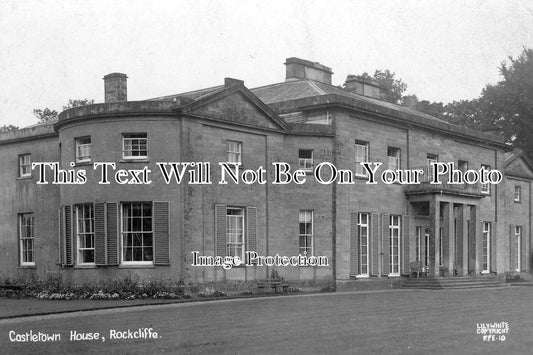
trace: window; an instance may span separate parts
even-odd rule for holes
[[[23,155],[19,155],[19,177],[31,177],[31,154],[21,154]]]
[[[486,194],[490,194],[490,184],[488,183],[484,183],[486,184],[481,184],[481,193]],[[481,168],[487,171],[487,172],[491,170],[491,167],[488,165],[481,165]]]
[[[399,257],[400,245],[400,215],[391,215],[390,218],[389,230],[390,246],[390,271],[392,275],[399,275],[400,273]]]
[[[369,213],[359,213],[358,219],[359,239],[359,270],[361,276],[369,276]]]
[[[91,155],[91,137],[82,137],[80,138],[76,138],[75,140],[76,152],[76,162],[81,163],[86,162],[90,162],[92,158]]]
[[[358,176],[366,177],[367,176],[367,172],[366,170],[360,163],[364,162],[368,162],[369,158],[369,146],[368,142],[355,141],[355,146],[355,175]]]
[[[123,158],[128,159],[138,159],[147,158],[147,133],[138,133],[136,134],[124,134],[122,139],[123,141]]]
[[[514,202],[520,203],[521,201],[521,187],[519,186],[515,186],[514,197]]]
[[[153,242],[152,211],[152,204],[148,202],[137,202],[133,203],[122,203],[122,262],[126,264],[153,264]]]
[[[388,169],[395,170],[400,169],[400,148],[388,147],[387,151],[388,163]]]
[[[32,213],[25,213],[23,214],[19,214],[19,229],[20,251],[20,266],[35,266],[34,257],[34,221]]]
[[[227,227],[226,236],[226,250],[227,256],[236,256],[244,260],[244,252],[245,248],[244,243],[244,212],[243,208],[228,207],[226,217],[227,221],[226,225]]]
[[[417,226],[416,228],[416,232],[415,251],[415,261],[421,261],[422,258],[421,253],[421,248],[422,232],[422,228],[421,226]]]
[[[482,233],[482,273],[490,273],[490,250],[491,228],[491,222],[483,222]]]
[[[438,162],[438,155],[429,153],[427,155],[427,162],[428,166],[431,166],[432,163],[434,163]]]
[[[76,210],[77,222],[77,246],[78,250],[77,259],[77,264],[93,264],[95,261],[94,234],[94,209],[92,204],[78,205]]]
[[[458,160],[458,170],[463,171],[461,172],[466,172],[468,169],[468,161],[462,160]]]
[[[299,150],[299,165],[300,169],[307,171],[312,171],[313,169],[313,150],[301,150],[303,149]]]
[[[228,140],[228,162],[231,163],[237,163],[242,164],[242,142]]]
[[[521,270],[521,243],[522,227],[520,226],[515,226],[514,229],[514,239],[513,241],[514,245],[512,246],[514,249],[516,254],[515,256],[514,265],[512,265],[512,267],[514,266],[515,271],[520,272]]]
[[[313,210],[299,210],[299,254],[308,256],[313,255]]]

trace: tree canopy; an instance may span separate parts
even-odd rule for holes
[[[47,108],[43,109],[33,109],[33,113],[39,120],[39,122],[47,122],[58,119],[59,113],[55,110]],[[69,99],[67,105],[63,107],[63,111],[71,108],[88,105],[94,104],[94,99]]]
[[[385,94],[385,100],[393,103],[402,105],[442,119],[454,124],[478,130],[489,131],[499,134],[507,143],[511,143],[513,147],[522,149],[533,161],[533,49],[524,49],[517,58],[509,57],[507,62],[503,62],[499,68],[501,79],[498,83],[486,85],[479,97],[471,100],[460,100],[445,104],[426,100],[421,100],[415,95],[403,95],[408,86],[400,79],[396,79],[395,73],[386,70],[376,70],[373,77],[365,73],[360,77],[377,80]]]
[[[4,125],[0,127],[0,133],[5,133],[19,129],[19,127],[18,126],[10,125]]]

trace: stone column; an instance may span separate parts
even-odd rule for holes
[[[444,219],[443,223],[444,229],[444,233],[446,236],[446,242],[444,247],[447,252],[444,256],[447,263],[448,277],[454,276],[455,262],[455,246],[454,215],[453,202],[448,202],[444,210]]]
[[[462,242],[463,256],[462,260],[463,268],[463,276],[468,276],[468,262],[469,256],[468,231],[468,227],[467,223],[468,217],[468,205],[462,203],[461,208],[460,217],[461,228]]]
[[[439,272],[438,257],[440,249],[439,246],[440,217],[440,202],[436,195],[430,201],[430,243],[429,247],[430,251],[430,260],[431,266],[429,271],[431,276],[439,277]]]

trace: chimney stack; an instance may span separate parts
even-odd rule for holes
[[[127,75],[120,73],[110,73],[112,74],[105,75],[103,79],[104,80],[105,96],[105,103],[122,102],[127,100]]]
[[[352,75],[351,74],[347,76],[344,86],[346,90],[362,95],[378,99],[383,99],[383,94],[381,91],[380,85],[374,80],[370,79],[366,79],[360,76]]]
[[[293,57],[287,58],[285,63],[286,67],[286,81],[296,80],[307,79],[313,80],[331,85],[333,73],[329,67],[322,65],[317,62],[313,62]]]

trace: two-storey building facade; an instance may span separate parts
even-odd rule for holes
[[[296,58],[286,59],[286,81],[249,90],[242,81],[227,78],[222,86],[142,101],[127,101],[127,76],[117,73],[105,76],[105,103],[72,108],[61,113],[58,121],[0,135],[0,160],[3,164],[0,213],[1,277],[46,277],[48,273],[60,272],[67,281],[104,280],[134,273],[140,277],[167,278],[194,283],[252,281],[266,278],[273,269],[289,281],[309,283],[330,282],[409,276],[411,262],[420,261],[435,277],[479,276],[510,271],[529,272],[531,257],[531,183],[533,176],[531,163],[494,136],[458,127],[419,112],[381,100],[379,86],[349,76],[344,88],[331,85],[332,70],[323,65]],[[195,265],[195,255],[245,257],[248,250],[263,256],[320,256],[327,259],[327,266],[279,266],[251,265],[228,268]],[[503,179],[499,184],[452,184],[446,179],[439,185],[429,184],[431,162],[453,162],[460,172],[484,168],[502,171]],[[425,172],[420,184],[369,184],[364,162],[382,162],[378,171],[420,169]],[[274,163],[286,162],[291,170],[304,169],[305,183],[274,184]],[[332,166],[352,172],[349,183],[318,183],[313,172],[321,163],[327,176]],[[187,162],[181,183],[161,172],[161,164],[171,170],[171,163]],[[56,162],[63,171],[54,176],[51,165],[46,165],[47,183],[39,183],[40,171],[31,167],[35,162]],[[219,163],[240,163],[233,171],[241,178],[237,185]],[[265,168],[265,183],[249,182],[260,167]],[[204,176],[212,183],[191,183],[191,179]],[[53,177],[70,183],[52,184]],[[224,170],[227,183],[220,184]],[[78,181],[80,170],[87,174]]]

